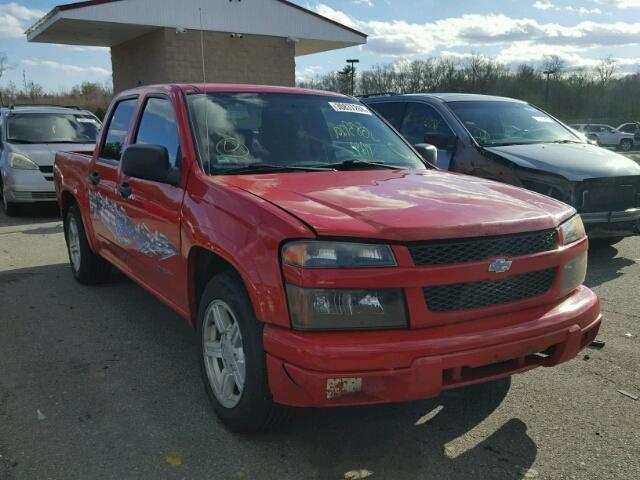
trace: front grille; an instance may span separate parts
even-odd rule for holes
[[[50,192],[33,192],[30,197],[34,200],[56,200],[56,193],[54,192],[48,193]]]
[[[519,234],[487,237],[480,237],[442,241],[425,242],[408,246],[415,265],[437,265],[461,263],[485,260],[500,256],[512,257],[526,255],[553,250],[557,247],[557,233],[555,229]]]
[[[53,172],[53,166],[39,166],[39,170],[43,173],[52,174]]]
[[[552,268],[513,276],[503,280],[493,280],[427,287],[423,287],[423,294],[429,310],[436,312],[447,312],[486,307],[514,302],[531,298],[548,292],[552,286],[555,275],[556,269]]]
[[[638,197],[640,194],[640,176],[630,176],[626,177],[620,177],[589,179],[581,182],[581,205],[580,212],[590,213],[592,212],[621,211],[640,206],[638,203]]]

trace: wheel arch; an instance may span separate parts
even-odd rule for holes
[[[237,275],[248,294],[251,298],[247,284],[239,270],[229,261],[219,254],[209,249],[199,246],[193,246],[189,252],[187,264],[188,271],[187,274],[189,289],[189,306],[190,316],[189,320],[192,327],[196,327],[198,311],[202,296],[207,285],[212,278],[224,272],[232,272]]]

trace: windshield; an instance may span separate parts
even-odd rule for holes
[[[363,105],[352,99],[314,95],[255,93],[212,93],[188,95],[188,104],[199,152],[205,171],[210,174],[239,173],[265,167],[285,169],[314,169],[336,168],[337,164],[360,168],[388,168],[392,166],[405,169],[425,169],[425,165],[407,144],[381,120]]]
[[[89,115],[61,114],[30,114],[14,114],[9,116],[7,120],[7,142],[12,143],[41,144],[50,143],[69,143],[88,144],[95,143],[101,124],[93,117]]]
[[[525,144],[559,142],[557,143],[574,142],[581,143],[582,139],[577,137],[555,120],[543,112],[525,103],[501,101],[462,101],[447,103],[449,107],[462,122],[477,142],[482,146],[516,145]]]

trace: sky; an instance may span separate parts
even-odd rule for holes
[[[296,58],[296,75],[299,80],[342,68],[347,58],[358,58],[361,62],[358,68],[366,68],[376,64],[395,63],[446,55],[463,59],[473,53],[497,59],[510,66],[526,63],[540,64],[545,55],[555,54],[561,57],[570,68],[594,68],[602,58],[610,56],[616,59],[619,73],[640,72],[640,0],[345,0],[293,0],[299,4],[370,35],[367,45]],[[0,0],[0,49],[8,58],[10,68],[0,80],[1,87],[12,81],[20,86],[24,78],[42,84],[48,92],[64,89],[84,81],[109,82],[111,67],[108,49],[27,43],[23,31],[59,2],[48,0],[20,0],[4,3]]]

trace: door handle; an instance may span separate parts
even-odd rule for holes
[[[90,181],[93,185],[97,185],[100,183],[101,177],[99,173],[98,172],[94,172],[88,176]]]
[[[128,198],[132,193],[132,189],[130,185],[126,182],[123,182],[122,184],[118,186],[118,191],[123,198]]]

